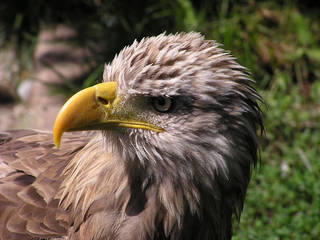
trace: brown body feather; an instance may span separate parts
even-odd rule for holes
[[[61,149],[57,150],[52,142],[52,134],[44,132],[40,132],[23,130],[17,130],[13,131],[5,132],[0,133],[0,240],[22,239],[31,239],[55,237],[66,235],[69,222],[69,218],[68,213],[58,207],[59,199],[55,198],[58,189],[63,179],[61,174],[66,165],[74,156],[86,143],[88,139],[84,138],[82,134],[69,134],[67,142]]]

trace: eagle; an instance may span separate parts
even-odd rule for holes
[[[263,129],[262,114],[260,106],[263,99],[257,92],[246,68],[237,63],[235,58],[213,40],[205,40],[199,32],[165,34],[144,38],[123,49],[111,63],[105,65],[102,82],[76,93],[62,107],[56,119],[53,133],[33,130],[13,130],[0,133],[0,240],[66,239],[71,240],[180,240],[231,239],[234,220],[240,217],[251,173],[259,159],[259,130]]]

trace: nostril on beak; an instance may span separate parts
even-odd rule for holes
[[[98,98],[97,96],[97,100],[101,103],[105,105],[107,105],[111,102],[110,101],[104,98],[99,96]]]
[[[112,105],[114,100],[116,99],[117,93],[117,86],[116,82],[108,82],[104,83],[101,83],[94,86],[95,88],[95,97],[97,102],[103,105],[110,106]]]

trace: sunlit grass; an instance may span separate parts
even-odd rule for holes
[[[288,92],[276,92],[266,91],[262,93],[269,104],[269,108],[265,113],[266,135],[263,140],[261,156],[262,160],[261,165],[255,172],[249,189],[243,214],[234,239],[317,239],[320,234],[320,184],[318,180],[320,176],[320,127],[319,123],[320,115],[320,105],[312,100],[308,101],[299,95],[297,87]],[[319,91],[319,84],[313,86]]]

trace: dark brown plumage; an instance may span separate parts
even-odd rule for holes
[[[93,134],[73,133],[66,134],[59,150],[54,146],[51,133],[28,130],[19,130],[4,132],[0,134],[0,239],[83,239],[101,240],[160,239],[232,239],[232,215],[240,216],[252,167],[257,161],[257,127],[262,126],[260,110],[257,103],[261,98],[251,86],[245,69],[238,64],[213,41],[206,41],[197,32],[188,34],[164,35],[144,39],[123,50],[105,70],[103,83],[82,91],[66,103],[56,121],[54,133],[55,144],[59,145],[63,132],[68,131],[98,129],[102,131]]]

